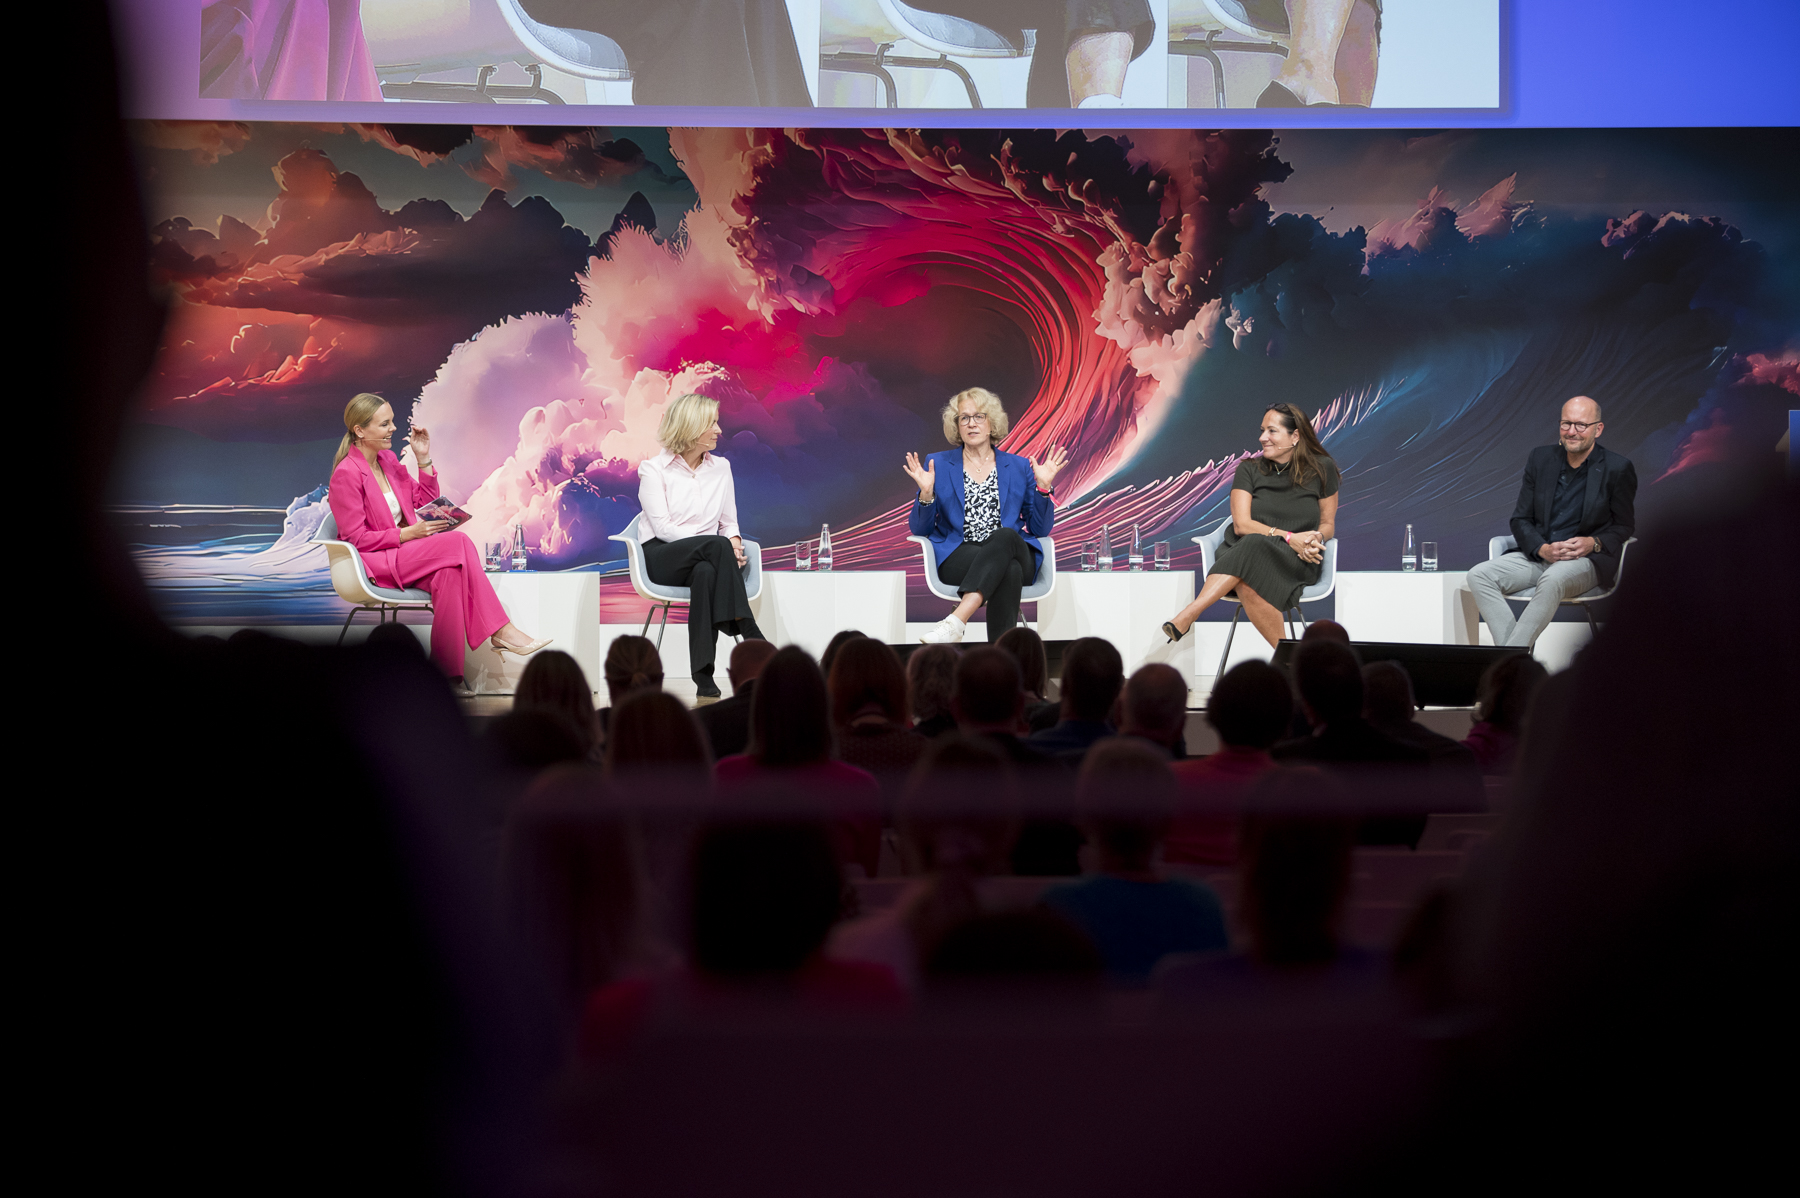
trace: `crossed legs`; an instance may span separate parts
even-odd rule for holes
[[[1179,634],[1185,635],[1203,610],[1235,590],[1249,621],[1271,646],[1277,645],[1282,638],[1284,630],[1282,613],[1239,578],[1228,574],[1208,574],[1199,595],[1169,622]]]

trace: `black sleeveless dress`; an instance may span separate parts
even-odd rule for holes
[[[1320,523],[1320,500],[1338,493],[1340,478],[1336,464],[1328,457],[1319,460],[1320,471],[1295,486],[1291,465],[1276,466],[1259,457],[1244,460],[1237,469],[1231,489],[1251,494],[1251,518],[1259,523],[1292,532],[1317,531]],[[1233,575],[1281,611],[1295,607],[1304,588],[1319,580],[1323,565],[1306,563],[1281,539],[1261,534],[1241,535],[1229,528],[1209,573]]]

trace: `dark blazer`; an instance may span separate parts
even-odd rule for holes
[[[1634,531],[1637,478],[1631,461],[1597,443],[1589,457],[1585,499],[1577,535],[1594,537],[1599,545],[1592,557],[1598,582],[1601,587],[1610,585],[1617,573],[1620,549]],[[1547,539],[1552,506],[1559,472],[1568,464],[1565,452],[1559,444],[1531,450],[1510,527],[1519,551],[1534,559]]]
[[[963,501],[964,475],[961,448],[927,455],[927,462],[935,463],[936,487],[933,504],[913,503],[909,515],[910,533],[931,539],[935,560],[939,565],[963,543],[964,513]],[[1050,535],[1054,525],[1054,506],[1052,498],[1037,491],[1031,463],[1022,456],[996,451],[1001,526],[1020,532],[1041,567],[1042,550],[1037,538]]]
[[[749,734],[751,700],[755,679],[751,679],[735,690],[733,695],[716,703],[697,708],[693,714],[708,737],[715,760],[746,752]]]

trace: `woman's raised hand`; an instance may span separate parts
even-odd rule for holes
[[[430,443],[430,435],[427,429],[416,425],[411,428],[407,439],[416,459],[431,462]]]
[[[1061,446],[1053,446],[1041,460],[1030,459],[1037,485],[1040,490],[1048,491],[1052,489],[1056,475],[1065,467],[1068,461],[1068,454]]]
[[[935,491],[935,462],[928,459],[922,467],[918,454],[909,451],[905,456],[903,468],[908,477],[914,482],[919,491],[920,503],[928,503],[933,499]]]

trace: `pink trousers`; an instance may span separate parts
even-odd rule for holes
[[[466,534],[453,530],[402,543],[397,549],[398,579],[373,578],[379,585],[422,588],[432,595],[434,612],[430,641],[430,657],[448,677],[464,675],[464,647],[477,648],[510,621],[482,568],[479,550]]]

